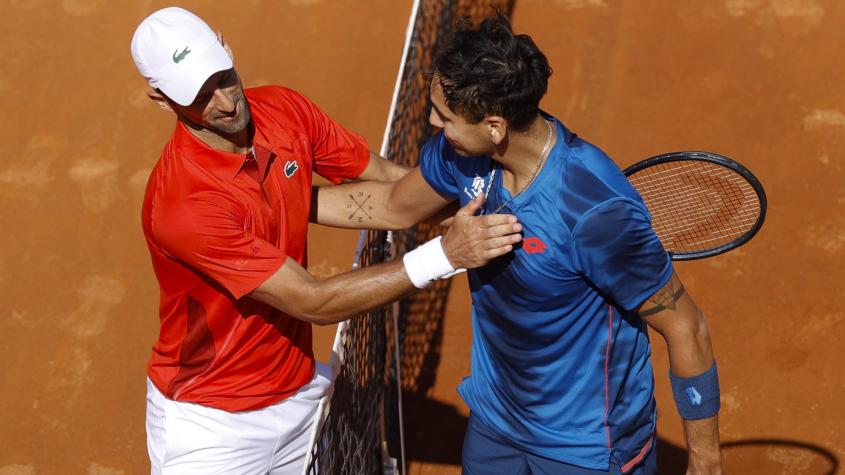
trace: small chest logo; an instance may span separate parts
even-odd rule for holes
[[[295,160],[291,160],[286,162],[284,169],[285,173],[286,178],[291,178],[296,172],[299,168],[298,164]]]
[[[471,186],[473,190],[470,190],[465,186],[463,192],[472,199],[477,197],[483,193],[485,185],[484,178],[480,177],[477,174],[474,178]]]
[[[523,248],[526,252],[530,254],[539,253],[543,253],[548,246],[539,238],[535,237],[530,237],[523,239]]]

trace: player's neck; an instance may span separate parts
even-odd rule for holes
[[[528,129],[523,132],[508,132],[507,138],[498,148],[493,158],[503,165],[503,185],[512,193],[518,192],[527,186],[530,181],[539,173],[556,140],[556,127],[539,114]]]

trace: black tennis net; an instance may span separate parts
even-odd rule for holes
[[[439,363],[445,308],[449,290],[449,280],[442,280],[395,305],[353,318],[339,325],[331,362],[334,378],[333,389],[321,403],[320,419],[313,434],[306,473],[339,475],[384,474],[402,474],[406,463],[402,431],[402,396],[424,396],[434,386],[434,372]],[[514,0],[414,0],[402,59],[381,152],[384,157],[409,166],[417,165],[420,147],[434,133],[429,123],[429,80],[435,53],[452,32],[456,20],[463,16],[479,18],[495,14],[496,8],[508,15],[512,10]],[[403,232],[391,233],[371,231],[362,233],[356,253],[356,265],[364,266],[402,255],[444,231],[434,226],[419,225]]]

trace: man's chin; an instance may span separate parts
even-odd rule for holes
[[[447,140],[448,143],[450,147],[453,151],[459,155],[464,156],[466,156],[465,153],[462,148],[461,148],[456,144],[451,141]]]
[[[456,143],[448,140],[449,145],[455,153],[462,157],[473,157],[478,155],[474,154],[462,147]]]
[[[249,124],[251,116],[248,112],[244,111],[236,120],[230,122],[224,121],[217,121],[213,124],[209,124],[211,128],[219,133],[227,135],[236,135],[244,131]]]
[[[211,128],[219,134],[231,136],[236,135],[242,132],[246,129],[246,124],[241,125],[241,124],[234,125],[236,124],[223,125],[217,124]]]

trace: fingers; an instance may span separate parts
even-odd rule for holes
[[[481,226],[490,227],[505,224],[513,224],[518,222],[516,216],[508,214],[491,214],[478,217],[481,221]]]
[[[483,244],[485,248],[492,249],[509,245],[516,244],[522,240],[522,235],[518,233],[513,234],[509,233],[507,234],[501,235],[489,238],[485,240]]]
[[[508,235],[522,233],[523,227],[521,223],[507,221],[503,223],[490,225],[483,230],[484,237],[491,238]]]
[[[486,195],[480,194],[471,200],[456,212],[455,217],[464,216],[475,216],[479,210],[483,207],[486,201]],[[506,214],[491,214],[480,217],[481,221],[481,226],[491,226],[506,223],[516,223],[517,219],[514,215]]]
[[[503,225],[495,231],[496,235],[477,242],[476,259],[468,267],[473,268],[482,266],[491,260],[500,256],[510,253],[514,249],[514,245],[522,240],[522,235],[518,233],[511,233],[512,225]],[[488,228],[485,233],[493,233]]]
[[[494,245],[498,243],[511,244],[515,244],[522,240],[522,225],[518,223],[514,224],[502,224],[490,227],[484,230],[482,237],[485,241],[488,241]]]
[[[491,249],[487,251],[485,256],[489,260],[491,260],[509,253],[513,250],[513,245],[505,245],[507,246],[498,247]]]
[[[489,239],[483,244],[487,249],[484,250],[482,256],[488,261],[500,256],[510,253],[514,248],[514,244],[518,243],[523,238],[518,234]]]
[[[471,200],[465,205],[456,213],[456,217],[459,216],[471,216],[475,215],[477,211],[481,208],[486,200],[486,196],[482,193],[477,196]]]
[[[504,214],[483,215],[475,216],[485,202],[485,195],[479,195],[464,206],[457,212],[449,229],[441,242],[449,260],[455,267],[468,268],[476,268],[487,264],[490,260],[513,251],[514,245],[522,240],[523,225],[517,222],[516,216]]]

